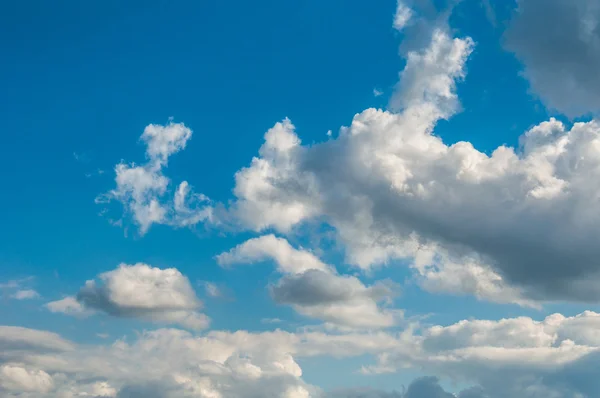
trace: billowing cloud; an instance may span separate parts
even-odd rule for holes
[[[249,167],[237,172],[234,193],[238,197],[231,210],[245,227],[256,230],[274,228],[285,234],[305,222],[321,220],[334,227],[345,251],[347,261],[365,269],[397,259],[409,260],[422,286],[432,291],[471,294],[490,301],[535,305],[534,301],[565,300],[596,302],[600,299],[598,260],[600,252],[594,241],[599,223],[593,208],[600,186],[594,183],[600,159],[600,128],[597,122],[578,123],[569,129],[555,118],[534,127],[523,135],[518,149],[502,146],[488,155],[475,149],[468,141],[448,145],[432,133],[438,120],[450,117],[458,108],[454,80],[463,76],[464,63],[472,45],[470,39],[452,39],[442,31],[436,31],[427,50],[410,54],[392,103],[397,103],[397,112],[368,109],[355,116],[351,125],[341,129],[339,137],[316,145],[303,146],[291,122],[283,121],[267,132],[265,143]],[[460,279],[444,276],[462,275]]]
[[[62,312],[70,314],[76,314],[86,311],[97,311],[120,317],[128,317],[139,318],[154,322],[170,324],[178,324],[191,329],[202,329],[208,326],[209,320],[207,316],[198,312],[202,304],[196,295],[188,279],[175,268],[163,269],[156,268],[142,263],[132,265],[122,264],[116,269],[99,275],[98,280],[89,280],[80,290],[75,299],[69,297],[46,305],[52,312]]]
[[[524,75],[529,81],[532,89],[548,107],[572,117],[600,112],[600,78],[597,71],[600,67],[600,4],[595,0],[564,1],[560,0],[520,0],[506,34],[506,48],[514,53],[524,64]]]
[[[541,396],[574,397],[579,396],[590,397],[596,379],[579,370],[597,363],[600,359],[600,339],[590,333],[597,328],[600,321],[600,314],[588,311],[573,317],[553,314],[540,321],[525,317],[489,321],[481,320],[465,320],[449,326],[432,326],[417,332],[408,329],[400,339],[401,343],[395,348],[379,355],[377,365],[364,370],[368,372],[392,372],[409,366],[425,369],[432,373],[475,384],[480,387],[465,392],[465,397],[504,397],[515,396],[531,398]],[[576,373],[581,377],[578,383]]]
[[[4,365],[0,367],[0,391],[4,390],[10,392],[14,391],[17,393],[23,392],[48,393],[53,387],[53,381],[51,376],[42,370],[30,370],[18,366]]]
[[[146,397],[157,396],[162,398],[199,397],[248,397],[253,398],[274,397],[319,397],[322,391],[302,381],[302,371],[293,356],[310,356],[332,354],[339,356],[356,355],[377,350],[393,344],[393,338],[382,334],[327,335],[319,332],[297,334],[279,331],[262,333],[236,332],[210,332],[201,336],[174,329],[161,329],[143,333],[130,343],[120,339],[106,346],[75,345],[67,342],[67,351],[59,347],[49,353],[43,350],[24,351],[16,346],[8,346],[0,356],[0,366],[10,370],[10,382],[0,378],[11,389],[1,390],[8,397],[21,397],[34,388],[46,388],[44,397],[106,396],[111,397]],[[46,332],[25,329],[21,336],[32,347],[40,346],[39,342],[55,336]],[[20,388],[15,379],[22,381]],[[4,332],[0,328],[0,339]],[[43,380],[53,382],[43,384]]]
[[[384,398],[448,398],[452,396],[440,386],[438,377],[427,377],[415,380],[403,393],[361,389],[349,389],[327,393],[305,383],[297,359],[302,357],[331,356],[342,358],[375,355],[376,364],[366,369],[371,372],[401,371],[407,368],[424,369],[439,376],[473,386],[458,393],[458,398],[485,398],[592,397],[598,391],[597,367],[600,362],[600,342],[596,333],[600,314],[585,312],[570,318],[556,313],[540,321],[524,317],[503,319],[498,321],[466,320],[447,326],[416,325],[398,334],[378,332],[356,333],[291,332],[277,331],[260,333],[216,331],[198,335],[175,329],[161,329],[142,333],[132,341],[118,340],[106,346],[75,345],[51,333],[23,328],[0,328],[0,341],[21,341],[19,344],[3,346],[0,361],[3,393],[9,397],[44,390],[47,397],[85,396],[93,391],[105,391],[107,396],[125,397],[150,391],[160,393],[159,397],[274,397],[289,396],[323,398]]]
[[[399,287],[389,281],[380,282],[367,287],[357,277],[338,274],[334,267],[324,263],[312,253],[305,250],[293,248],[286,239],[278,238],[273,235],[266,235],[251,239],[227,251],[216,256],[218,263],[225,267],[234,264],[254,263],[258,261],[273,260],[277,265],[277,270],[284,275],[279,281],[270,287],[272,297],[277,303],[290,305],[298,312],[309,317],[320,319],[330,324],[345,327],[356,327],[377,328],[393,326],[401,316],[401,312],[382,308],[377,303],[390,301],[397,293]]]

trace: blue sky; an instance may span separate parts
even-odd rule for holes
[[[12,397],[139,397],[157,379],[156,397],[188,396],[367,397],[444,398],[451,392],[462,398],[540,397],[590,397],[596,386],[579,374],[582,364],[597,360],[598,339],[591,337],[600,319],[596,234],[598,127],[594,118],[600,107],[593,64],[600,66],[600,6],[596,0],[570,5],[557,0],[479,1],[276,1],[118,2],[14,2],[0,5],[1,86],[0,109],[4,121],[0,157],[2,179],[0,237],[0,343],[11,354],[0,360],[0,393]],[[169,363],[184,346],[198,355],[160,374],[145,369],[143,344],[158,344],[154,359]],[[51,365],[21,352],[18,334],[43,358],[46,340],[79,348],[56,353],[68,366]],[[120,375],[75,364],[103,363],[145,370]],[[123,338],[131,360],[122,364],[112,349]],[[551,26],[562,18],[569,28],[559,35],[533,28]],[[553,366],[517,365],[535,354]],[[506,387],[496,379],[528,375]],[[208,356],[207,339],[225,351]],[[216,374],[202,367],[206,362],[225,369]],[[242,330],[255,343],[236,341]],[[406,24],[393,23],[404,11],[409,17]],[[247,376],[257,366],[261,376]],[[440,358],[456,358],[452,366]]]

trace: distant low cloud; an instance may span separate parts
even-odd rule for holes
[[[39,298],[40,296],[38,292],[32,289],[26,289],[22,290],[17,290],[15,293],[11,294],[11,298],[13,298],[19,300],[25,300]]]

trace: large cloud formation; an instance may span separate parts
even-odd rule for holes
[[[156,198],[166,191],[167,182],[159,171],[169,155],[183,148],[189,135],[183,126],[173,124],[163,127],[151,125],[142,137],[148,144],[149,167],[117,166],[117,187],[109,196],[124,199],[134,213],[141,202],[145,212],[158,207],[171,216],[167,221],[180,226],[204,221],[214,224],[234,224],[240,228],[258,231],[273,229],[284,234],[298,233],[298,227],[307,222],[324,222],[333,227],[350,263],[365,269],[397,259],[409,260],[421,285],[429,291],[472,295],[485,300],[535,306],[544,301],[561,300],[596,302],[600,299],[600,249],[593,238],[599,233],[600,219],[594,208],[600,188],[596,183],[600,161],[600,125],[595,121],[577,123],[570,128],[553,118],[534,127],[522,135],[519,148],[500,146],[490,155],[477,150],[470,142],[445,143],[433,133],[437,122],[451,117],[459,108],[455,82],[465,77],[465,63],[474,45],[470,38],[452,38],[447,28],[440,26],[432,30],[430,42],[424,49],[409,51],[396,91],[390,102],[390,111],[368,109],[356,115],[349,127],[342,127],[337,138],[309,146],[303,145],[292,122],[286,118],[269,130],[257,157],[235,174],[234,199],[228,207],[206,205],[193,211],[184,205],[186,197],[197,198],[184,181],[177,190],[178,200],[162,203]],[[143,233],[149,224],[136,216]],[[534,7],[530,2],[524,1],[522,7]],[[149,171],[153,178],[140,176]],[[130,172],[133,180],[123,179]]]
[[[466,320],[447,326],[416,325],[398,334],[381,332],[329,334],[317,331],[292,333],[279,330],[261,333],[213,331],[200,335],[174,329],[162,329],[145,332],[132,341],[118,340],[107,346],[77,345],[51,333],[21,328],[0,327],[0,342],[4,342],[0,363],[0,392],[6,397],[79,397],[138,397],[149,391],[161,398],[182,397],[224,398],[245,397],[310,397],[353,398],[357,397],[450,398],[451,394],[440,387],[436,378],[429,377],[416,380],[402,393],[360,389],[325,392],[303,381],[301,368],[295,359],[327,355],[342,358],[375,355],[376,363],[363,369],[363,373],[390,372],[405,368],[423,369],[474,386],[459,392],[459,398],[528,398],[555,397],[559,398],[594,397],[600,387],[595,376],[600,360],[600,342],[597,332],[600,322],[600,313],[585,312],[572,318],[554,314],[540,321],[524,317],[494,321]]]
[[[575,1],[553,0],[518,0],[518,7],[506,33],[506,47],[515,53],[524,65],[524,75],[529,81],[534,92],[539,95],[546,105],[570,116],[574,117],[592,113],[597,114],[600,110],[600,77],[597,72],[600,68],[600,3],[596,0],[579,0]]]
[[[213,205],[183,182],[172,189],[164,172],[169,156],[184,148],[192,133],[184,124],[150,125],[143,134],[148,162],[140,166],[120,164],[116,167],[116,187],[100,199],[120,202],[144,234],[153,223],[182,227],[203,223],[252,231],[261,234],[216,257],[222,266],[272,260],[282,277],[269,287],[275,302],[292,306],[298,313],[323,321],[329,332],[212,332],[196,335],[170,328],[147,332],[132,343],[119,341],[109,347],[83,347],[74,351],[66,348],[52,358],[29,349],[3,354],[2,388],[10,394],[25,383],[48,394],[131,397],[147,396],[168,397],[361,397],[450,398],[436,378],[420,378],[401,393],[365,389],[327,393],[305,383],[297,358],[322,355],[340,357],[373,355],[373,363],[362,368],[363,374],[397,372],[408,367],[474,386],[458,393],[459,398],[593,398],[600,389],[596,370],[600,363],[599,314],[588,311],[575,316],[551,315],[539,320],[523,317],[494,320],[466,320],[450,325],[412,324],[398,334],[389,330],[397,324],[397,314],[385,306],[395,290],[387,283],[364,284],[358,277],[341,274],[310,251],[292,247],[284,237],[303,235],[306,224],[330,226],[347,262],[365,271],[400,260],[409,264],[419,285],[431,292],[472,295],[480,299],[537,307],[550,300],[600,302],[600,249],[594,240],[600,230],[600,217],[595,209],[600,193],[600,125],[594,120],[568,126],[553,118],[523,133],[518,148],[502,146],[487,155],[468,142],[446,143],[434,133],[438,121],[448,119],[460,109],[455,84],[466,76],[465,66],[475,43],[469,38],[454,38],[444,23],[425,24],[427,45],[406,51],[406,63],[387,110],[365,109],[328,141],[304,146],[291,120],[285,118],[267,131],[257,156],[235,175],[234,198],[225,205]],[[148,307],[113,289],[112,278],[129,280],[126,272],[115,272],[83,288],[75,299],[52,307],[102,311],[115,315],[167,317],[182,311],[195,311],[195,296],[185,294],[181,284],[169,285],[181,299],[173,308],[159,300]],[[542,4],[534,0],[522,0],[511,34]],[[415,14],[402,1],[394,21],[396,29],[409,30]],[[555,102],[554,107],[572,106],[573,114],[595,109],[592,91],[582,94],[582,104]],[[580,2],[575,6],[550,0],[548,12],[568,11],[596,3]],[[515,50],[523,58],[534,89],[537,64]],[[588,22],[577,21],[577,28],[595,32],[594,7]],[[556,95],[568,96],[561,90],[542,94],[549,102]],[[588,82],[583,74],[571,84],[576,88]]]
[[[334,227],[345,248],[349,262],[365,268],[394,259],[411,259],[425,286],[439,291],[464,292],[494,301],[526,304],[533,300],[569,300],[596,301],[600,299],[598,258],[600,251],[594,241],[600,223],[593,207],[599,188],[594,182],[600,160],[600,127],[595,121],[575,124],[570,130],[554,119],[534,127],[522,136],[520,148],[499,147],[490,155],[477,151],[468,141],[448,145],[432,133],[438,119],[449,117],[456,108],[454,78],[462,76],[462,67],[471,47],[470,40],[452,39],[442,31],[436,31],[429,48],[422,52],[410,54],[399,85],[402,89],[399,113],[370,109],[356,115],[350,127],[342,128],[337,139],[311,146],[302,146],[292,123],[286,119],[267,132],[264,144],[250,166],[237,173],[234,193],[238,199],[231,209],[243,227],[259,231],[271,227],[285,233],[303,222],[321,218]],[[463,275],[464,284],[438,277],[450,267]]]

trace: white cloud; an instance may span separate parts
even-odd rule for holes
[[[204,286],[205,290],[207,296],[214,298],[221,297],[223,294],[221,290],[215,283],[209,282],[204,282]]]
[[[597,235],[600,221],[592,210],[600,185],[594,184],[600,159],[600,128],[597,122],[577,123],[570,130],[554,119],[536,126],[523,135],[519,149],[500,146],[489,155],[479,151],[466,141],[448,145],[432,133],[437,122],[450,116],[459,109],[454,80],[464,77],[464,63],[472,47],[471,39],[453,39],[441,30],[436,30],[428,49],[408,54],[407,64],[391,102],[397,113],[368,109],[355,116],[350,126],[341,130],[338,137],[316,145],[303,146],[289,121],[277,124],[269,133],[258,158],[238,173],[234,193],[238,197],[231,210],[247,228],[257,230],[273,228],[285,234],[295,233],[303,223],[324,221],[334,228],[345,251],[347,261],[365,269],[397,259],[410,260],[423,285],[432,291],[472,294],[487,300],[532,305],[534,301],[556,300],[595,301],[600,299],[598,258],[600,252],[592,237]],[[443,277],[457,272],[467,279],[450,281]]]
[[[98,281],[90,280],[79,290],[76,299],[69,297],[46,305],[52,312],[63,312],[74,315],[84,312],[99,311],[118,317],[130,317],[139,318],[154,322],[172,324],[178,324],[188,328],[198,330],[208,326],[209,320],[207,316],[198,312],[202,304],[196,295],[187,278],[174,268],[164,269],[155,268],[143,263],[138,263],[133,265],[122,264],[115,270],[103,273],[98,276]]]
[[[380,332],[356,333],[291,332],[277,331],[261,333],[214,331],[198,335],[175,329],[161,329],[142,333],[132,341],[119,340],[107,345],[74,345],[51,333],[22,328],[14,329],[0,326],[0,342],[12,342],[2,346],[0,365],[10,376],[3,375],[2,385],[11,397],[35,389],[45,389],[47,397],[84,396],[95,391],[106,391],[108,396],[159,391],[167,398],[193,396],[246,397],[285,396],[290,393],[313,397],[412,397],[417,398],[446,397],[435,378],[418,379],[409,386],[404,395],[373,390],[349,390],[328,394],[302,381],[302,370],[296,360],[303,357],[330,356],[341,358],[375,355],[378,362],[369,371],[402,371],[408,367],[423,369],[442,377],[477,386],[459,393],[459,398],[505,398],[511,396],[528,398],[547,397],[568,398],[593,396],[597,366],[600,362],[600,341],[596,333],[600,320],[600,314],[586,312],[570,318],[556,313],[539,322],[526,317],[504,319],[497,321],[467,320],[448,326],[414,326],[397,335]]]
[[[522,317],[495,321],[475,320],[465,320],[449,326],[431,326],[418,333],[414,330],[407,330],[400,339],[401,343],[397,347],[379,355],[377,365],[364,370],[376,372],[394,372],[407,366],[426,369],[430,372],[466,382],[480,385],[490,398],[511,396],[538,397],[533,392],[544,392],[543,396],[569,397],[584,396],[589,391],[591,379],[584,381],[586,375],[579,373],[580,381],[572,380],[573,369],[583,366],[590,361],[594,363],[600,360],[600,340],[589,333],[597,328],[600,321],[600,315],[589,311],[570,318],[559,314],[550,315],[540,322],[527,317]]]
[[[413,15],[412,9],[407,6],[403,0],[398,0],[393,22],[393,26],[396,30],[401,31],[407,24]]]
[[[236,264],[251,264],[272,259],[276,262],[279,271],[283,273],[301,273],[310,269],[315,269],[327,272],[331,272],[331,266],[323,263],[320,259],[310,252],[293,248],[286,239],[277,237],[274,235],[270,234],[250,239],[238,245],[229,251],[220,254],[215,257],[218,263],[222,266],[228,266]]]
[[[251,239],[235,247],[229,251],[215,256],[221,266],[244,263],[253,263],[258,261],[273,260],[277,265],[278,271],[284,275],[278,282],[271,286],[271,295],[276,302],[290,305],[299,313],[309,317],[320,319],[337,326],[348,327],[378,328],[393,326],[402,315],[400,311],[389,310],[380,308],[378,302],[389,301],[397,294],[398,287],[389,281],[383,282],[367,287],[358,278],[351,276],[339,275],[333,267],[324,263],[320,259],[310,252],[293,248],[286,239],[278,238],[273,235],[265,235],[258,238]]]
[[[40,296],[38,292],[30,287],[32,280],[35,278],[31,276],[25,278],[10,280],[6,282],[0,284],[0,293],[6,291],[8,297],[12,299],[19,300],[26,300],[39,298]]]
[[[115,166],[115,176],[116,188],[97,198],[96,203],[107,203],[115,200],[121,203],[125,212],[131,214],[135,223],[139,226],[140,234],[145,234],[153,223],[172,225],[176,227],[186,227],[211,218],[211,206],[201,205],[208,200],[205,196],[192,193],[188,183],[184,181],[180,183],[172,199],[167,197],[170,180],[163,174],[163,170],[168,164],[168,160],[170,156],[184,149],[192,134],[191,130],[183,124],[171,122],[164,126],[151,124],[146,127],[140,139],[147,145],[146,152],[147,162],[142,165],[128,164],[121,162]]]
[[[39,298],[39,293],[36,291],[32,289],[22,289],[24,290],[19,290],[12,294],[11,293],[11,298],[13,298],[17,300],[23,300]]]
[[[11,350],[16,350],[22,353],[29,351],[42,352],[65,351],[69,351],[75,348],[73,344],[62,338],[57,334],[45,331],[41,331],[22,327],[12,326],[0,326],[0,351],[8,353]]]
[[[46,303],[45,306],[48,310],[54,313],[62,313],[75,316],[80,316],[84,317],[92,314],[93,311],[84,307],[74,296],[68,296],[62,299]]]
[[[53,381],[51,376],[42,370],[31,370],[17,366],[5,365],[0,367],[0,392],[3,388],[5,390],[19,392],[27,392],[48,393],[53,387]]]

